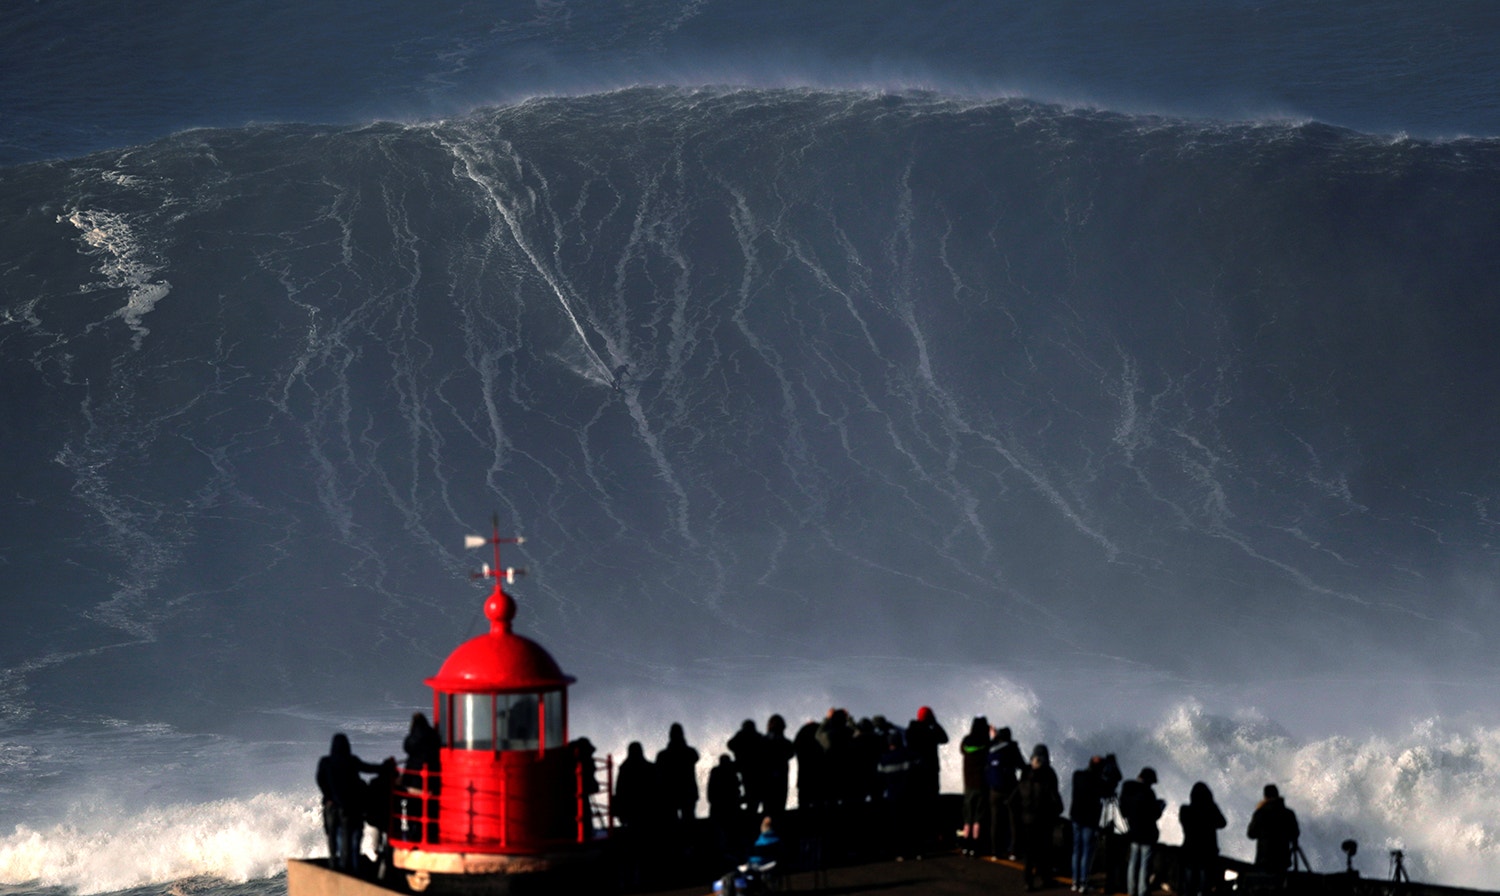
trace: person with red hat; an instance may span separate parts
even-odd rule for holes
[[[930,707],[924,706],[919,709],[916,719],[910,722],[906,732],[906,745],[911,757],[911,770],[910,775],[912,799],[916,808],[916,819],[924,846],[936,833],[935,823],[940,789],[940,770],[939,747],[949,742],[948,735],[937,719]]]

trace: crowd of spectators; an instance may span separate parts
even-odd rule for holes
[[[1008,729],[977,715],[957,745],[963,783],[956,845],[963,855],[1012,861],[1022,867],[1028,889],[1039,889],[1063,873],[1076,893],[1117,892],[1145,896],[1170,883],[1173,892],[1202,896],[1219,889],[1224,877],[1217,835],[1228,823],[1206,783],[1197,782],[1177,813],[1183,838],[1167,863],[1157,845],[1167,802],[1156,794],[1157,774],[1148,766],[1126,780],[1114,755],[1095,756],[1073,772],[1067,800],[1045,743],[1024,751]],[[819,850],[833,844],[900,860],[919,859],[953,842],[951,811],[941,809],[939,754],[951,739],[930,708],[924,706],[902,727],[879,715],[858,718],[843,708],[831,708],[823,718],[806,720],[789,739],[785,719],[773,714],[762,732],[753,720],[745,720],[713,763],[706,780],[707,818],[726,861],[747,850],[754,837],[785,815],[793,779],[800,821],[816,830]],[[653,763],[640,742],[631,743],[616,776],[612,812],[624,830],[669,837],[671,825],[698,817],[698,752],[687,743],[682,725],[673,724]],[[1297,820],[1270,784],[1246,832],[1257,843],[1255,869],[1270,877],[1286,874],[1299,854]]]

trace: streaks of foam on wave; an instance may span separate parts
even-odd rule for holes
[[[694,328],[687,322],[687,310],[691,296],[690,279],[691,267],[677,240],[679,228],[670,222],[682,214],[679,200],[672,209],[665,198],[658,199],[662,191],[658,175],[648,178],[633,219],[632,227],[615,265],[615,291],[618,307],[625,308],[626,272],[634,263],[646,267],[648,253],[654,252],[666,257],[677,272],[667,318],[669,337],[666,344],[667,364],[661,374],[662,388],[676,409],[672,419],[677,425],[691,427],[695,423],[691,410],[686,404],[688,393],[684,367],[695,346]],[[622,393],[640,438],[646,446],[660,476],[675,496],[674,529],[686,544],[697,546],[698,541],[692,530],[690,500],[663,447],[660,438],[648,420],[637,389]],[[628,356],[628,330],[623,330],[612,345],[619,345],[619,358]]]
[[[952,395],[938,382],[932,366],[927,339],[918,321],[914,305],[917,299],[909,260],[918,252],[913,232],[915,215],[910,181],[911,167],[910,161],[903,174],[896,218],[896,231],[889,240],[895,284],[900,294],[896,298],[896,312],[911,338],[917,353],[916,373],[923,388],[943,412],[942,430],[947,436],[945,483],[931,482],[936,488],[947,493],[963,521],[982,545],[981,562],[987,561],[993,550],[993,542],[979,515],[980,500],[955,474],[958,460],[958,442],[961,435],[973,431],[961,413]],[[934,431],[916,422],[914,429],[918,434],[928,434]],[[955,563],[955,568],[965,568],[965,563]]]
[[[525,218],[534,217],[539,203],[534,190],[528,188],[526,198],[507,189],[505,179],[497,174],[486,173],[483,169],[493,164],[482,159],[478,148],[473,144],[474,136],[470,135],[468,140],[463,141],[440,138],[457,163],[458,169],[455,173],[470,181],[483,192],[504,223],[511,240],[523,253],[538,276],[545,282],[569,321],[585,353],[602,382],[608,382],[611,369],[595,351],[574,306],[578,304],[564,276],[544,260],[527,235]],[[524,162],[512,153],[510,162],[519,178]],[[510,151],[509,145],[502,142],[496,149]]]
[[[610,368],[593,348],[579,310],[583,305],[574,296],[574,291],[553,265],[546,260],[527,235],[528,223],[541,214],[545,205],[531,188],[527,190],[528,200],[508,189],[503,178],[484,171],[491,163],[485,163],[473,142],[445,141],[444,145],[459,164],[458,174],[477,185],[499,214],[512,241],[527,259],[533,270],[547,285],[577,337],[579,347],[600,382],[609,382],[612,376]],[[691,546],[699,543],[692,530],[689,497],[645,411],[636,392],[624,393],[625,402],[639,438],[651,458],[659,478],[674,496],[673,527],[679,538]],[[512,154],[509,161],[518,173],[525,167],[520,158]],[[617,349],[612,355],[623,356]]]
[[[153,640],[161,611],[149,603],[154,588],[164,572],[179,563],[183,538],[178,521],[163,508],[142,505],[138,500],[119,494],[109,467],[123,462],[123,455],[151,437],[156,421],[126,424],[131,412],[118,406],[106,414],[95,410],[87,398],[80,409],[89,429],[78,442],[65,444],[53,458],[74,475],[73,493],[96,513],[106,528],[102,542],[119,558],[120,575],[114,578],[116,589],[108,599],[96,605],[85,615],[143,641]]]
[[[776,379],[781,400],[781,416],[787,428],[787,437],[776,446],[791,479],[815,509],[821,509],[827,499],[816,493],[805,472],[811,468],[807,439],[803,431],[793,384],[786,373],[784,361],[771,342],[763,339],[751,323],[750,312],[760,267],[759,254],[754,243],[767,230],[758,221],[743,190],[728,187],[733,201],[730,207],[730,215],[743,261],[731,318],[754,354],[762,360],[767,370]]]

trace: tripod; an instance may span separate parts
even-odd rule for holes
[[[1393,883],[1409,883],[1410,881],[1404,866],[1404,853],[1400,850],[1392,850],[1390,853],[1390,881]]]
[[[1294,840],[1291,844],[1291,870],[1295,872],[1299,871],[1312,872],[1311,866],[1299,843]]]

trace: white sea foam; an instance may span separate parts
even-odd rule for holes
[[[305,794],[264,794],[243,800],[224,800],[201,804],[136,808],[97,804],[76,806],[65,822],[38,830],[22,824],[0,840],[0,883],[11,885],[64,886],[86,895],[199,876],[241,881],[273,876],[283,869],[286,856],[327,854],[315,795]]]
[[[142,321],[171,290],[170,282],[154,279],[161,266],[150,262],[133,229],[122,214],[99,209],[75,209],[64,219],[79,229],[83,241],[100,261],[95,271],[104,278],[102,283],[86,286],[85,290],[104,288],[122,289],[126,291],[126,303],[113,316],[122,319],[134,334],[133,343],[137,348],[149,332]]]
[[[1224,853],[1250,859],[1254,845],[1243,834],[1264,784],[1276,783],[1302,823],[1302,846],[1315,870],[1331,872],[1345,867],[1339,843],[1352,838],[1362,846],[1356,865],[1366,876],[1385,877],[1389,850],[1403,850],[1409,871],[1415,879],[1465,886],[1488,886],[1500,877],[1500,806],[1492,797],[1500,786],[1500,730],[1476,726],[1454,727],[1435,720],[1422,721],[1399,735],[1356,738],[1341,735],[1301,741],[1254,713],[1234,718],[1213,715],[1192,703],[1178,706],[1150,730],[1098,734],[1078,741],[1088,751],[1069,750],[1072,765],[1114,740],[1126,774],[1133,775],[1142,765],[1152,765],[1162,778],[1156,790],[1170,805],[1162,826],[1163,842],[1181,841],[1175,812],[1196,780],[1206,782],[1214,792],[1230,824],[1220,836]]]

